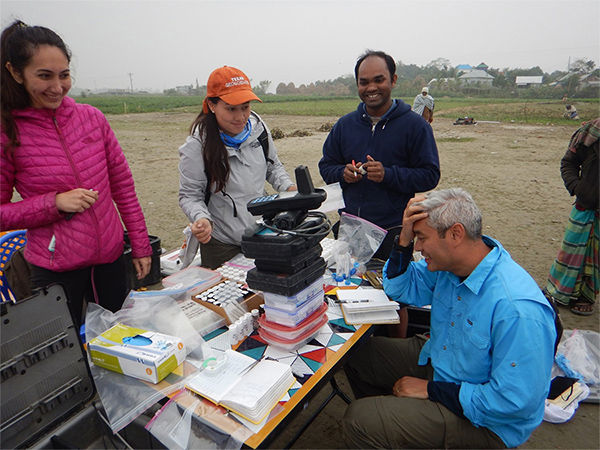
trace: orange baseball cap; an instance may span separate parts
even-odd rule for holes
[[[213,71],[210,75],[207,84],[207,95],[203,103],[203,110],[205,114],[209,112],[207,101],[208,98],[217,97],[226,102],[232,105],[238,105],[252,100],[256,100],[262,102],[258,96],[256,96],[252,90],[250,82],[247,76],[240,70],[235,67],[224,66]]]

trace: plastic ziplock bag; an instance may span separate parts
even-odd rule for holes
[[[222,431],[205,423],[197,412],[201,408],[202,400],[186,390],[182,390],[174,396],[158,411],[153,419],[146,425],[146,429],[150,432],[169,449],[206,449],[239,450],[247,437],[251,434],[247,431],[240,436],[241,441],[232,436],[237,433]]]
[[[588,343],[582,333],[575,329],[569,337],[562,340],[557,349],[556,364],[568,376],[575,378],[581,379],[588,385],[592,386],[600,384],[600,361],[597,355],[589,348]]]
[[[345,203],[343,197],[343,192],[339,182],[331,184],[321,187],[327,192],[327,198],[322,204],[316,211],[319,211],[325,213],[332,211],[343,209],[345,207]]]
[[[180,270],[188,267],[193,261],[195,259],[199,249],[200,244],[198,240],[192,233],[190,224],[183,231],[183,233],[186,237],[186,239],[180,250],[179,256],[182,264],[181,265]]]
[[[162,381],[157,384],[148,383],[132,377],[95,366],[89,358],[91,372],[98,392],[113,432],[118,432],[159,400],[183,387],[189,377],[197,373],[197,368],[212,350],[195,330],[175,300],[162,291],[147,291],[155,294],[142,296],[137,292],[126,300],[121,310],[113,313],[94,303],[89,303],[86,318],[86,341],[88,342],[118,323],[178,337],[185,343],[187,354],[186,360]]]
[[[336,273],[333,279],[338,282],[347,280],[354,275],[360,275],[366,271],[366,264],[377,250],[387,234],[386,230],[362,218],[343,212],[342,212],[339,225],[338,237],[332,248],[332,254],[336,264]]]

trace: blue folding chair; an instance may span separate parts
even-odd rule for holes
[[[3,235],[0,238],[0,293],[2,301],[15,301],[15,297],[9,286],[4,273],[6,265],[14,252],[25,245],[27,241],[26,234],[26,230],[16,230]]]

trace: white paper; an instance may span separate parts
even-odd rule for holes
[[[190,380],[187,385],[189,389],[208,398],[218,404],[227,393],[239,380],[246,369],[256,362],[253,358],[232,350],[227,350],[225,353],[227,360],[223,366],[214,371],[203,370]]]

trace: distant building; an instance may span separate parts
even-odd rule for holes
[[[534,87],[538,87],[542,85],[543,76],[517,76],[515,82],[517,87],[521,88]]]
[[[600,87],[600,78],[594,75],[590,74],[585,74],[580,77],[579,81],[578,90],[584,89],[591,86],[596,88]]]
[[[486,71],[486,73],[489,68],[490,67],[483,62],[482,62],[474,68],[474,69]]]
[[[181,86],[176,86],[175,90],[178,92],[189,95],[192,93],[193,86],[191,85],[185,85]]]
[[[566,86],[571,84],[571,78],[575,77],[577,81],[576,90],[581,90],[591,86],[596,87],[600,87],[600,78],[591,74],[583,74],[572,72],[558,79],[556,82],[550,83],[550,86]]]
[[[460,64],[462,65],[458,65],[455,69],[455,75],[458,76],[462,74],[470,71],[473,69],[471,65],[467,64]]]
[[[491,86],[493,82],[494,77],[483,70],[474,69],[461,75],[457,78],[463,83],[471,85],[480,83],[479,84]]]
[[[132,93],[131,90],[127,89],[119,89],[113,88],[115,89],[108,89],[108,94],[115,95],[121,95],[130,94]]]

